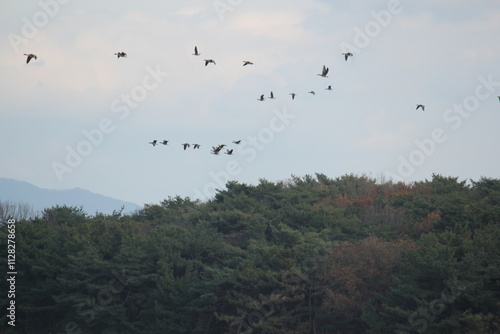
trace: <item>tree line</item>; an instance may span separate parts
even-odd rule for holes
[[[188,198],[170,197],[157,204],[149,204],[132,214],[86,215],[81,208],[60,206],[45,209],[41,215],[16,221],[16,308],[16,328],[9,326],[5,317],[0,322],[1,333],[103,333],[188,333],[192,334],[251,333],[303,334],[386,333],[500,333],[500,179],[482,178],[476,181],[433,175],[431,180],[409,183],[387,181],[379,182],[369,177],[350,174],[335,178],[316,174],[275,182],[262,179],[256,186],[231,181],[210,200],[202,202]],[[4,223],[0,227],[0,243],[5,246],[7,230]],[[0,280],[0,291],[8,291],[7,281]],[[5,310],[7,304],[2,297],[0,307]]]

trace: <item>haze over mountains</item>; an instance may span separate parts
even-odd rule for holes
[[[106,214],[111,214],[114,210],[119,211],[123,207],[123,213],[130,213],[142,207],[140,205],[101,195],[79,188],[63,190],[57,190],[40,188],[29,183],[12,179],[0,178],[0,201],[4,202],[8,201],[12,204],[22,203],[31,205],[35,213],[40,213],[44,209],[59,205],[82,207],[86,213],[92,215],[98,212]]]

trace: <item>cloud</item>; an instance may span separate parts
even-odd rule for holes
[[[307,38],[312,37],[310,33],[302,27],[305,15],[295,10],[278,10],[270,9],[266,11],[255,11],[251,12],[247,11],[241,14],[231,22],[231,29],[239,30],[248,35],[253,35],[267,39],[278,39],[282,41],[299,41]]]
[[[403,148],[410,144],[415,137],[415,132],[417,128],[415,125],[409,122],[399,123],[394,129],[387,130],[375,129],[371,129],[367,135],[361,138],[358,143],[361,148],[372,150],[381,150],[388,151]],[[381,120],[379,116],[375,116],[375,119]]]

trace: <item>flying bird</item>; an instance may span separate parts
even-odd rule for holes
[[[332,90],[332,86],[330,85],[326,88],[324,89],[326,90]]]
[[[265,100],[264,95],[265,94],[263,94],[259,96],[261,97],[256,100],[263,101]]]
[[[234,154],[233,153],[233,149],[229,150],[228,148],[225,153],[225,154],[230,155]]]
[[[324,64],[323,66],[322,72],[321,74],[317,74],[320,76],[325,78],[329,77],[327,75],[329,71],[329,67],[328,69]]]
[[[188,149],[190,146],[190,144],[188,143],[185,143],[181,144],[183,147],[185,151],[187,147]]]
[[[163,140],[161,143],[161,144],[166,145],[168,144],[168,140]]]
[[[37,60],[37,56],[34,54],[25,54],[23,55],[27,56],[26,63],[29,63],[32,58],[35,58],[33,59]]]
[[[311,95],[315,95],[315,91],[309,91],[308,93],[313,94]]]
[[[421,104],[417,104],[416,110],[419,110],[417,109],[422,108],[423,111],[425,111],[425,106]]]
[[[273,92],[271,90],[269,99],[275,99]]]
[[[253,62],[249,61],[243,61],[243,66],[249,65],[253,65]]]
[[[214,63],[212,64],[216,65],[216,62],[212,59],[205,59],[205,66],[206,66],[210,63]]]
[[[216,147],[212,147],[212,149],[211,153],[215,155],[219,155],[220,152],[225,145],[220,145]]]
[[[292,99],[293,101],[296,95],[296,93],[292,93],[288,94],[291,95]]]
[[[155,146],[157,145],[157,140],[153,140],[152,142],[148,142],[152,145]]]
[[[199,149],[201,145],[199,144],[193,144],[193,149]]]
[[[233,143],[236,144],[240,144],[241,142],[241,140],[234,140]]]
[[[127,57],[127,54],[124,52],[118,52],[113,55],[117,55],[117,58],[123,57]]]
[[[195,46],[193,55],[198,56],[202,54],[198,52],[197,46]]]
[[[353,54],[350,52],[345,52],[347,53],[341,53],[345,56],[345,60],[346,62],[351,55],[352,58]]]

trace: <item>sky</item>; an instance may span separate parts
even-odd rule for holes
[[[434,173],[461,179],[500,178],[500,65],[500,6],[497,0],[472,1],[468,0],[361,0],[357,1],[285,0],[188,0],[184,1],[90,0],[2,0],[0,10],[0,177],[25,181],[42,188],[61,189],[79,188],[139,204],[153,204],[176,195],[206,201],[229,181],[258,185],[259,180],[285,181],[294,176],[321,173],[333,178],[352,173],[384,180],[411,182],[430,179]],[[213,146],[227,145],[218,156],[210,153]],[[201,144],[200,149],[182,148],[182,143]],[[154,140],[169,140],[168,146],[148,144]],[[327,77],[318,76],[325,65],[329,70]],[[25,53],[38,55],[27,64]],[[124,51],[128,57],[118,58],[113,54]],[[216,63],[205,66],[204,59],[213,59]],[[425,110],[416,109],[417,104],[425,104]],[[345,61],[344,52],[354,54]],[[196,45],[201,55],[193,55]],[[246,59],[254,64],[242,66]],[[276,99],[268,98],[272,90]]]

